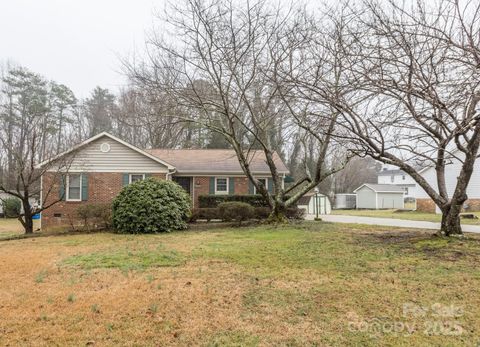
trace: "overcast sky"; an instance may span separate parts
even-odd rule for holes
[[[116,91],[125,81],[120,72],[119,56],[131,55],[136,47],[141,49],[144,45],[145,33],[152,28],[152,15],[155,11],[164,9],[165,0],[0,0],[0,63],[10,61],[23,66],[48,78],[69,86],[78,97],[86,97],[96,85]]]

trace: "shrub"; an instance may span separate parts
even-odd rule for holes
[[[255,218],[258,219],[266,219],[270,215],[271,211],[270,207],[257,207],[254,209],[255,213]]]
[[[192,215],[190,219],[191,222],[195,222],[199,219],[203,220],[207,220],[207,222],[209,222],[213,219],[223,219],[220,215],[219,210],[218,208],[196,208],[192,213]]]
[[[199,198],[199,208],[214,208],[218,207],[221,203],[228,202],[243,202],[255,207],[267,207],[268,205],[262,195],[200,195]]]
[[[174,230],[187,229],[186,221],[188,220],[190,213],[190,199],[187,193],[177,184],[171,181],[161,180],[151,178],[143,181],[139,181],[124,187],[120,193],[113,201],[113,226],[118,232],[133,233],[145,233],[168,232]]]
[[[254,208],[250,205],[246,203],[242,202],[237,202],[231,201],[233,202],[227,202],[221,203],[218,207],[219,213],[223,220],[228,221],[235,220],[239,222],[240,225],[242,221],[250,219],[254,217]]]
[[[83,221],[83,225],[86,230],[90,230],[92,228],[104,228],[106,229],[112,227],[112,205],[109,203],[98,203],[96,204],[89,204],[81,205],[77,210],[77,216]]]
[[[95,216],[98,218],[99,223],[103,224],[103,227],[108,229],[112,227],[112,220],[113,216],[112,211],[112,204],[110,203],[100,203],[102,204],[97,204],[97,211]]]
[[[256,208],[259,207],[269,207],[267,202],[262,195],[203,195],[199,196],[199,208],[213,208],[218,207],[221,203],[226,202],[241,202],[246,203]],[[289,199],[289,195],[284,198]]]
[[[82,220],[84,228],[89,231],[93,222],[95,207],[93,204],[86,204],[78,207],[76,213],[77,211],[77,216]]]
[[[3,208],[3,212],[6,218],[15,218],[19,216],[21,212],[21,201],[17,198],[7,198],[2,201]]]
[[[287,208],[285,212],[286,217],[290,219],[304,219],[304,216],[306,212],[305,209],[301,209],[296,207],[290,207],[292,208]]]
[[[290,207],[285,210],[285,216],[290,219],[303,219],[305,214],[305,210],[304,209],[300,209],[296,207]],[[271,209],[268,207],[257,207],[253,210],[255,210],[255,218],[260,219],[267,219],[271,213]]]

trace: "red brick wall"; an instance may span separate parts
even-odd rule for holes
[[[480,211],[480,199],[469,199],[468,201],[467,199],[466,205],[468,205],[468,207],[466,210],[470,212],[476,212]]]
[[[195,208],[198,208],[198,197],[201,195],[208,195],[209,193],[210,177],[194,177],[193,180],[193,204]]]
[[[76,215],[78,207],[84,204],[111,202],[115,196],[119,193],[123,186],[122,179],[122,173],[88,173],[88,201],[75,202],[67,201],[61,201],[42,212],[42,229],[46,230],[53,227],[68,226],[73,222],[78,222]],[[210,190],[210,177],[204,176],[197,176],[193,178],[193,194],[194,206],[198,208],[198,197],[201,195],[208,195]],[[51,186],[52,188],[50,193],[45,203],[47,205],[59,198],[59,176],[52,183],[55,173],[46,173],[43,178],[43,189],[45,193]],[[234,177],[234,186],[235,194],[249,194],[249,185],[247,177]],[[152,174],[153,177],[165,179],[165,174]],[[55,217],[54,214],[61,214],[61,217]]]
[[[431,213],[435,213],[435,203],[430,199],[416,199],[416,210],[422,212]]]
[[[194,207],[198,207],[198,197],[201,195],[208,195],[210,191],[210,177],[202,176],[197,176],[193,178],[193,187],[194,185],[193,193]],[[234,194],[239,195],[249,195],[249,182],[247,177],[230,177],[230,179],[234,179]]]
[[[70,225],[73,220],[74,223],[78,222],[76,215],[77,208],[82,205],[96,203],[104,203],[111,202],[116,195],[120,192],[123,187],[122,178],[123,173],[88,173],[88,200],[76,202],[68,201],[60,201],[49,208],[42,212],[42,229],[46,230],[53,227]],[[46,173],[43,177],[43,192],[45,201],[43,205],[48,205],[59,199],[59,186],[60,178],[53,173]],[[165,174],[152,174],[152,177],[156,177],[161,179],[165,179]],[[60,217],[55,217],[54,214],[60,214]],[[46,193],[50,190],[49,194]]]

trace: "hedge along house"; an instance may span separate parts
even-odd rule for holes
[[[358,188],[353,192],[356,193],[356,209],[404,209],[404,198],[405,190],[401,187],[393,185],[381,184],[364,184]]]
[[[77,222],[77,208],[83,204],[110,203],[125,185],[151,177],[176,181],[189,193],[192,199],[193,208],[198,207],[198,196],[209,194],[221,195],[230,194],[256,194],[255,189],[244,173],[233,150],[187,149],[158,149],[142,150],[110,134],[103,132],[45,162],[40,163],[38,167],[49,166],[42,178],[42,194],[48,191],[44,202],[48,205],[56,200],[60,201],[42,212],[41,226],[43,230],[58,226],[70,225]],[[252,156],[250,166],[255,177],[260,180],[272,191],[273,183],[269,169],[262,151],[255,151]],[[70,166],[63,172],[55,167],[55,161],[71,155]],[[280,173],[284,176],[288,174],[288,169],[276,153],[275,160]]]

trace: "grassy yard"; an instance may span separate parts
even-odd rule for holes
[[[52,236],[0,242],[0,345],[38,345],[105,346],[119,345],[279,346],[474,346],[480,341],[480,266],[480,239],[476,236],[449,240],[433,237],[428,232],[311,222],[283,228],[254,227],[196,232],[190,231],[158,235],[121,235],[108,233]]]
[[[21,234],[24,232],[23,226],[21,224],[17,219],[13,218],[0,218],[0,239]],[[35,219],[34,224],[34,230],[38,229],[40,226],[40,221]]]
[[[413,211],[406,211],[396,212],[397,210],[389,209],[391,210],[332,210],[332,214],[341,215],[366,216],[367,217],[390,218],[421,221],[440,222],[441,220],[441,215],[439,214],[421,212]],[[480,225],[480,219],[462,219],[462,223],[465,224]],[[474,212],[474,214],[480,217],[480,212]]]

